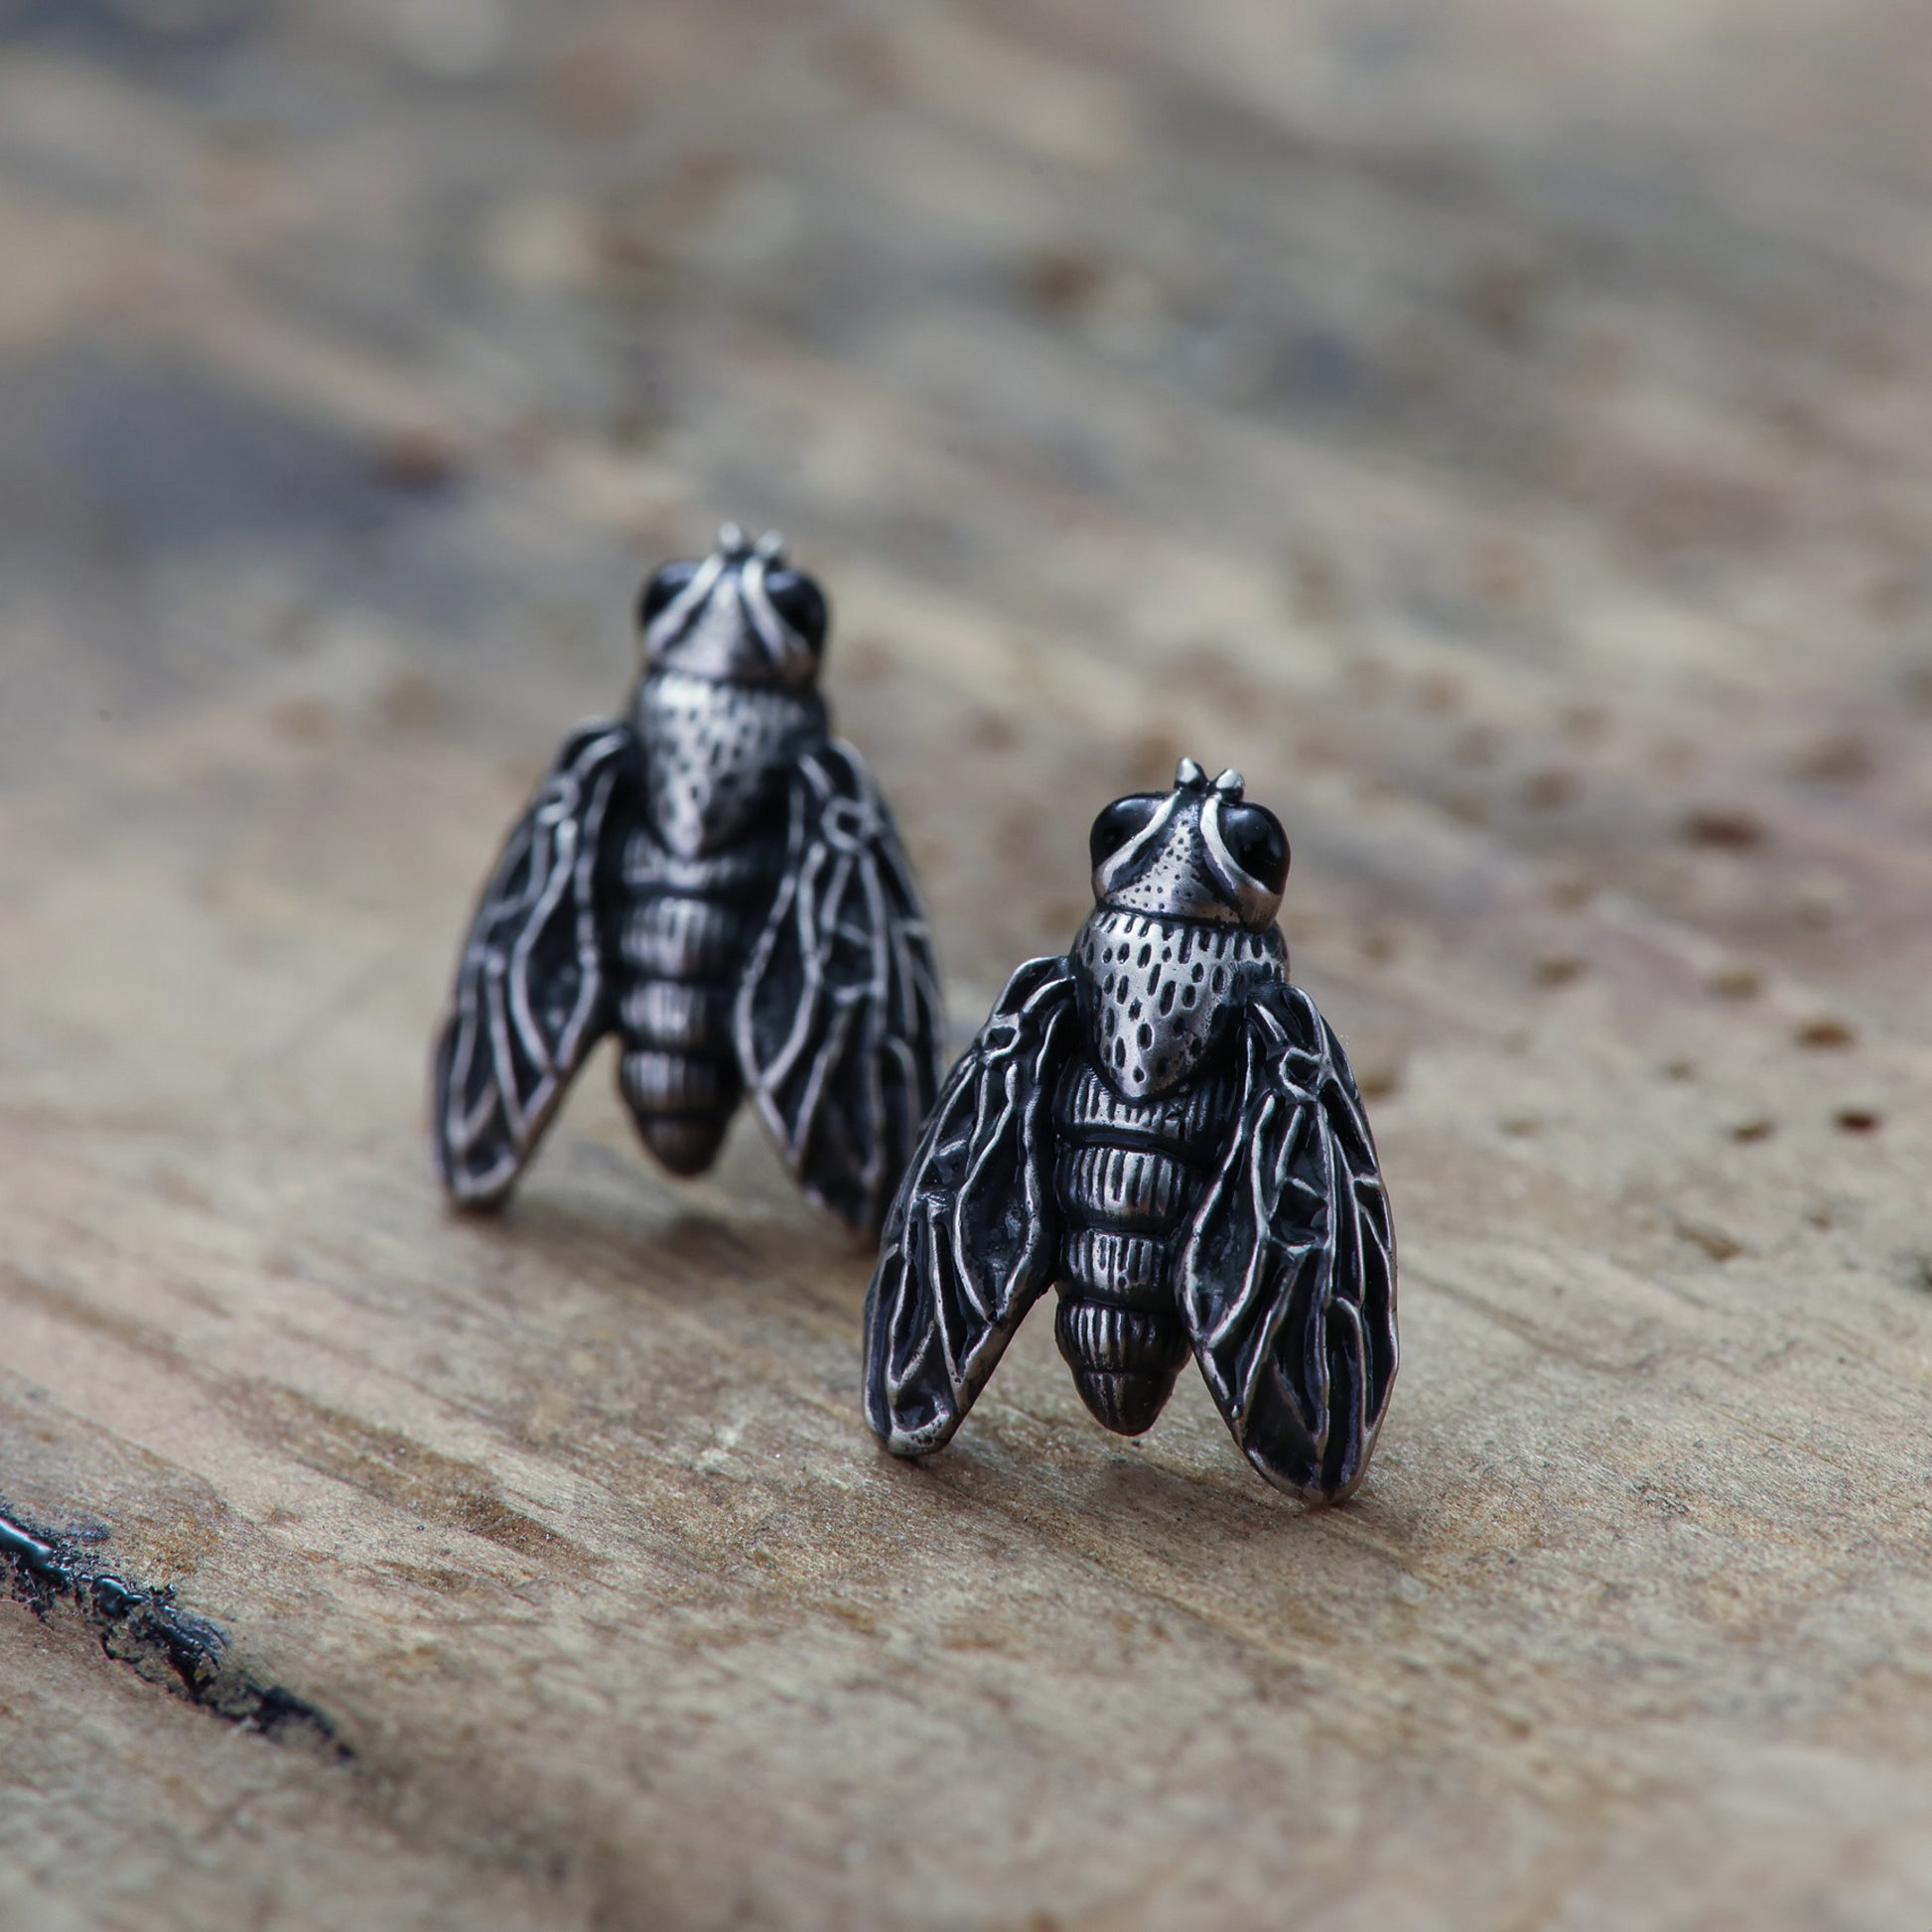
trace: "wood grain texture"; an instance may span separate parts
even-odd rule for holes
[[[1088,0],[396,6],[100,4],[0,15],[0,1496],[227,1629],[238,1664],[322,1710],[354,1757],[239,1731],[108,1661],[71,1607],[0,1609],[0,1926],[547,1928],[1794,1928],[1862,1932],[1932,1923],[1931,1225],[1932,772],[1931,20],[1909,0],[1112,6]],[[1405,1365],[1371,1480],[1347,1509],[1306,1514],[1247,1472],[1194,1380],[1141,1444],[1097,1432],[1036,1316],[945,1457],[894,1465],[859,1422],[857,1332],[869,1257],[797,1200],[749,1127],[710,1179],[678,1188],[642,1164],[599,1065],[499,1225],[447,1217],[423,1146],[423,1062],[462,921],[493,841],[568,725],[621,699],[635,581],[728,516],[782,526],[837,601],[829,693],[898,807],[964,1027],[1023,956],[1062,949],[1084,909],[1084,829],[1097,805],[1191,755],[1241,766],[1295,841],[1287,936],[1369,1088],[1402,1239]]]

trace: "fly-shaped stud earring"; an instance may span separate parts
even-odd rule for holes
[[[1268,1482],[1311,1501],[1339,1501],[1362,1479],[1396,1372],[1395,1256],[1389,1212],[1360,1096],[1340,1044],[1308,996],[1291,983],[1277,915],[1289,866],[1288,842],[1274,814],[1244,800],[1242,777],[1181,760],[1173,792],[1122,797],[1099,814],[1090,836],[1096,905],[1066,957],[1035,960],[1018,969],[977,1039],[949,1076],[894,1203],[867,1306],[865,1399],[869,1423],[895,1453],[922,1455],[950,1440],[1033,1302],[1058,1283],[1057,1339],[1087,1408],[1110,1431],[1137,1436],[1155,1423],[1190,1347],[1238,1446]]]
[[[434,1137],[440,1174],[455,1201],[474,1208],[498,1204],[523,1171],[575,1071],[607,1031],[621,1036],[621,1088],[648,1148],[678,1175],[708,1169],[747,1090],[804,1192],[865,1232],[877,1231],[936,1088],[943,1024],[938,981],[914,882],[889,811],[857,752],[833,738],[817,682],[829,612],[816,582],[788,566],[776,535],[752,546],[729,524],[708,559],[668,564],[647,581],[638,611],[645,662],[626,718],[578,728],[508,841],[475,915],[434,1058]]]

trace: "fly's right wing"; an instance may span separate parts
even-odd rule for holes
[[[573,1074],[612,1023],[614,1008],[599,899],[600,861],[607,840],[633,807],[630,779],[638,746],[629,728],[616,723],[581,726],[567,741],[544,784],[512,832],[480,900],[459,964],[452,1006],[434,1052],[433,1138],[439,1174],[453,1199],[466,1208],[499,1205],[530,1157]]]
[[[919,1455],[944,1446],[959,1426],[1028,1310],[1052,1281],[1058,1265],[1059,1219],[1052,1188],[1051,1093],[1071,1037],[1073,977],[1064,959],[1032,960],[1016,972],[981,1033],[946,1080],[893,1203],[866,1308],[865,1405],[869,1423],[884,1445],[897,1455]]]
[[[879,1231],[938,1088],[944,1021],[937,971],[912,875],[888,806],[862,759],[851,747],[834,742],[804,756],[792,774],[787,859],[770,914],[746,968],[735,1016],[735,1038],[749,1093],[804,1192],[868,1235]]]
[[[1244,1088],[1241,1111],[1224,1160],[1204,1191],[1182,1251],[1178,1287],[1197,1361],[1237,1444],[1267,1481],[1310,1502],[1339,1502],[1360,1483],[1375,1444],[1397,1367],[1395,1243],[1374,1144],[1345,1052],[1307,993],[1290,984],[1248,1003],[1243,1027]]]

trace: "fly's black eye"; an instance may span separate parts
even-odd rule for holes
[[[1225,810],[1222,822],[1224,839],[1233,858],[1243,871],[1276,894],[1283,890],[1289,869],[1290,853],[1284,828],[1272,812],[1258,805],[1243,803]]]
[[[679,561],[664,565],[647,580],[639,598],[638,609],[638,624],[640,629],[647,627],[691,582],[699,567],[694,561]]]
[[[829,617],[826,599],[814,580],[803,573],[788,569],[776,569],[766,575],[764,589],[771,603],[786,623],[816,652],[822,648]]]
[[[1103,809],[1094,822],[1090,834],[1090,861],[1096,869],[1148,826],[1165,801],[1161,794],[1137,794],[1118,799]]]

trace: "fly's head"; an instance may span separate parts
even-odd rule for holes
[[[1230,769],[1211,781],[1193,759],[1181,759],[1172,792],[1130,795],[1111,803],[1095,820],[1090,838],[1095,907],[1071,951],[1091,1052],[1100,1071],[1129,1099],[1169,1092],[1200,1072],[1229,1038],[1238,1009],[1253,990],[1286,978],[1286,952],[1276,920],[1289,867],[1287,837],[1274,813],[1244,800],[1242,776]]]
[[[735,524],[722,528],[717,546],[705,560],[667,563],[648,579],[639,598],[638,620],[647,673],[669,669],[715,681],[804,691],[816,685],[828,622],[828,603],[814,579],[788,566],[781,536],[771,532],[754,545]]]
[[[1199,764],[1183,759],[1172,792],[1129,795],[1113,802],[1097,817],[1090,835],[1094,897],[1102,908],[1239,926],[1254,933],[1274,927],[1291,860],[1282,823],[1264,807],[1245,801],[1243,776],[1230,768],[1210,782]]]

